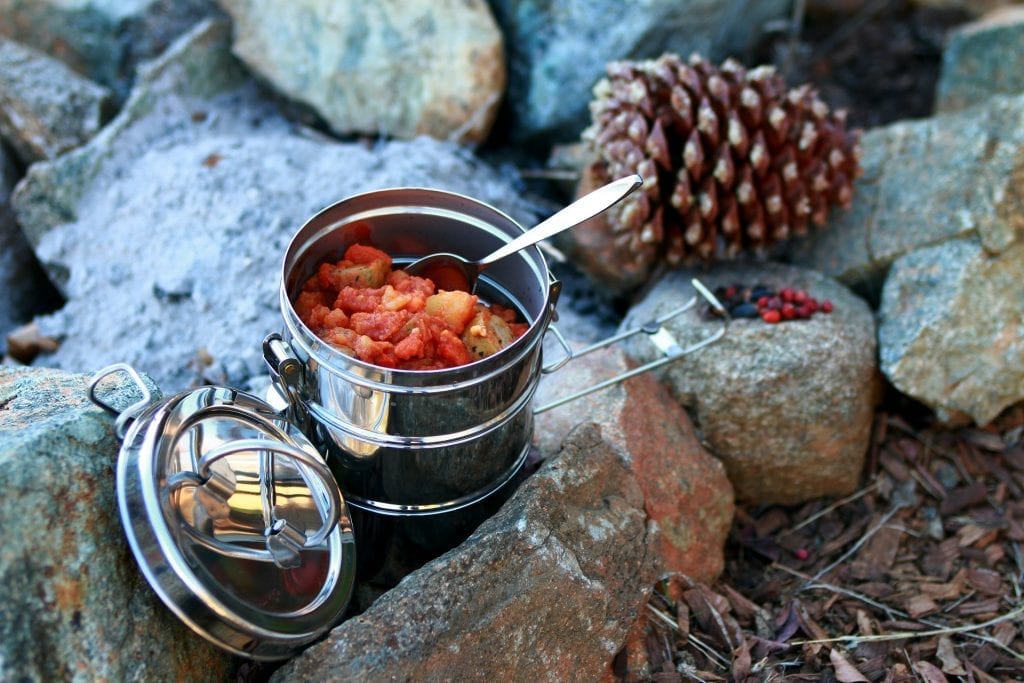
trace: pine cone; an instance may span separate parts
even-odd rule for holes
[[[661,258],[671,265],[733,256],[744,250],[760,251],[774,242],[807,232],[809,223],[824,224],[831,204],[851,205],[853,180],[860,174],[859,131],[847,131],[844,110],[833,113],[808,85],[789,90],[772,66],[747,70],[731,59],[718,68],[694,54],[688,64],[668,53],[655,61],[609,63],[606,78],[596,83],[591,109],[593,123],[582,135],[597,160],[585,170],[580,192],[634,172],[646,179],[642,189],[603,215],[602,227],[618,267],[629,273],[646,272]]]

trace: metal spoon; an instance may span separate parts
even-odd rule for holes
[[[474,292],[480,274],[489,266],[505,257],[572,227],[601,213],[628,195],[642,184],[643,179],[635,174],[614,181],[587,194],[562,209],[547,219],[478,261],[472,262],[453,253],[436,253],[425,256],[404,267],[405,272],[411,275],[431,278],[440,289]]]

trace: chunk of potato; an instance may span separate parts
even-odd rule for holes
[[[489,310],[481,308],[476,313],[463,332],[462,339],[472,358],[476,360],[492,355],[502,349],[515,340],[516,336],[506,321]]]
[[[461,291],[448,291],[442,290],[427,298],[425,303],[424,312],[428,315],[440,318],[457,334],[461,334],[470,320],[475,316],[477,296]]]
[[[384,260],[377,260],[364,264],[356,264],[346,261],[342,261],[337,264],[322,264],[318,273],[319,283],[322,288],[330,290],[339,291],[347,286],[359,288],[378,288],[383,286],[390,271],[388,262]]]

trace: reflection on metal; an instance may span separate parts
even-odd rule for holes
[[[201,387],[142,407],[133,404],[118,463],[117,480],[119,510],[128,541],[144,575],[167,606],[197,633],[229,651],[257,659],[284,659],[321,635],[341,617],[352,591],[355,571],[354,534],[348,512],[334,478],[319,453],[294,425],[257,397],[223,387]],[[136,381],[137,374],[121,365],[100,370],[90,385],[90,396],[95,397],[97,385],[108,375],[124,371]]]

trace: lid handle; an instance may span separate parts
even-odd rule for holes
[[[172,476],[168,481],[166,496],[185,486],[202,487],[207,496],[226,502],[235,487],[224,486],[220,476],[210,469],[214,463],[230,455],[245,452],[259,452],[266,460],[260,475],[266,527],[263,532],[266,550],[224,542],[203,530],[186,523],[180,525],[197,543],[217,553],[231,557],[272,563],[284,569],[301,566],[300,551],[318,546],[328,537],[340,520],[343,504],[333,475],[320,458],[298,447],[275,441],[256,439],[241,439],[226,443],[203,454],[198,462],[196,471],[182,471]],[[296,468],[307,484],[322,520],[322,527],[307,537],[304,530],[288,520],[276,517],[272,498],[273,454],[286,456],[296,461]],[[310,474],[320,480],[325,496],[318,496],[308,478]]]
[[[91,380],[88,389],[88,397],[95,404],[116,415],[115,426],[115,433],[118,438],[123,440],[129,425],[135,419],[152,403],[153,399],[152,393],[137,371],[131,366],[125,363],[118,363],[107,366],[96,373]],[[118,372],[124,372],[129,376],[141,393],[141,398],[122,411],[100,398],[96,393],[97,388],[100,382],[107,377]]]

